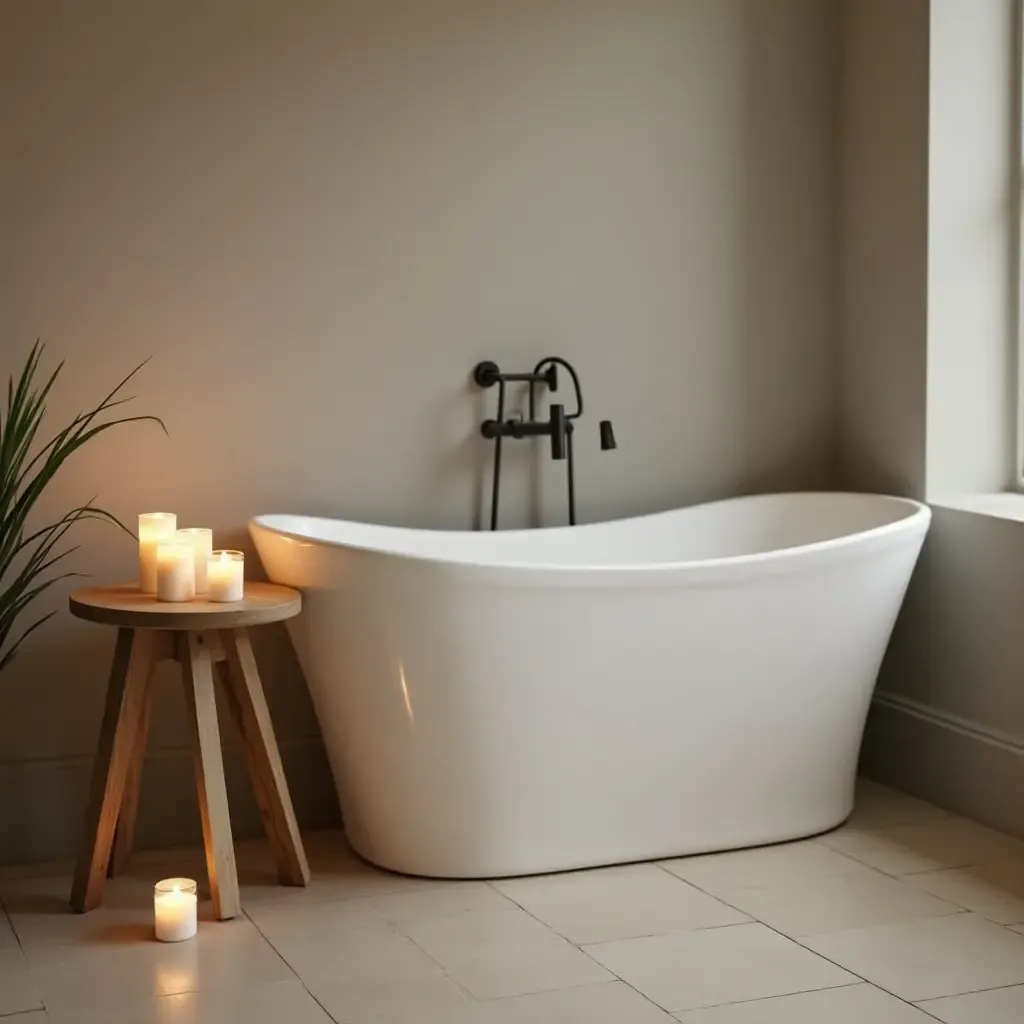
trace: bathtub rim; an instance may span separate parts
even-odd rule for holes
[[[500,532],[524,537],[540,530],[550,533],[586,530],[673,516],[690,511],[767,499],[838,497],[846,496],[904,506],[909,512],[897,520],[847,534],[804,544],[751,553],[702,559],[594,564],[566,564],[538,561],[444,557],[427,553],[400,551],[384,546],[323,538],[270,524],[272,520],[303,519],[367,527],[385,534],[435,534],[479,536],[490,531],[404,527],[293,513],[265,513],[252,517],[247,525],[253,539],[261,531],[297,542],[304,547],[336,549],[371,557],[382,557],[425,567],[532,576],[594,577],[680,573],[703,576],[707,573],[728,576],[757,567],[779,569],[817,554],[861,551],[866,543],[872,547],[903,535],[926,534],[932,517],[931,507],[912,498],[877,493],[844,491],[787,491],[743,495],[639,515],[570,526],[526,528]]]

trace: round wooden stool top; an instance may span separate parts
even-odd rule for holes
[[[243,600],[229,603],[212,602],[200,597],[188,602],[160,602],[152,595],[142,593],[137,583],[83,588],[72,593],[68,599],[71,614],[84,620],[126,628],[199,631],[233,629],[281,621],[294,617],[301,611],[301,594],[292,588],[270,583],[245,581]]]

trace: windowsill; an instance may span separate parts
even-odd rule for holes
[[[985,493],[968,494],[929,499],[926,503],[933,507],[949,509],[1005,520],[1014,520],[1024,522],[1024,493],[1012,492]]]

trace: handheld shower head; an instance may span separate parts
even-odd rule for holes
[[[600,443],[602,451],[608,451],[616,449],[617,445],[611,420],[602,420],[599,425],[600,433]]]

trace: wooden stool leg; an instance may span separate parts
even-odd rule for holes
[[[152,664],[149,676],[131,758],[126,772],[123,798],[107,873],[109,877],[114,877],[127,869],[131,856],[140,795],[142,774],[145,757],[153,693]]]
[[[121,628],[118,632],[85,821],[85,829],[72,887],[71,907],[83,913],[101,904],[114,835],[123,800],[126,780],[137,741],[146,700],[147,682],[151,672],[153,639],[150,632]]]
[[[186,699],[193,731],[196,778],[208,872],[215,916],[222,920],[236,917],[241,911],[215,697],[211,658],[198,633],[188,632],[181,635],[179,656],[184,676]]]
[[[224,676],[229,695],[229,703],[236,718],[242,738],[246,760],[266,833],[277,863],[281,883],[298,886],[308,885],[310,874],[295,816],[269,712],[248,633],[244,628],[221,631],[220,637],[226,659]]]
[[[278,847],[276,834],[269,825],[270,806],[261,775],[253,760],[249,745],[245,738],[245,725],[243,721],[241,708],[236,692],[228,663],[225,659],[215,662],[215,671],[219,679],[226,702],[240,739],[248,776],[253,789],[264,830],[270,844],[275,863],[278,867],[279,880],[284,884],[282,863],[284,863],[281,852]]]

